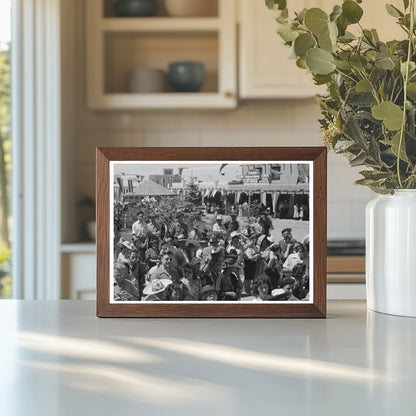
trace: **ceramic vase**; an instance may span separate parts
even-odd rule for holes
[[[366,277],[367,305],[369,309],[379,312],[401,316],[416,317],[416,190],[397,190],[394,195],[380,196],[367,204],[366,211]]]

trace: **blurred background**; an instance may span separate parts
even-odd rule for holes
[[[0,270],[1,296],[34,299],[53,298],[95,299],[95,148],[113,146],[321,146],[322,137],[318,121],[320,113],[316,95],[322,92],[289,57],[291,52],[276,34],[275,14],[267,9],[263,1],[243,0],[47,0],[0,0]],[[374,196],[367,188],[354,185],[359,173],[342,158],[330,153],[328,159],[328,244],[330,257],[328,261],[328,295],[333,298],[364,298],[364,226],[365,204]],[[377,6],[377,0],[366,0],[364,26],[378,28],[381,38],[397,32],[384,9]],[[329,11],[338,2],[331,0],[288,1],[289,9],[316,6]]]

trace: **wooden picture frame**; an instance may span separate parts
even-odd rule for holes
[[[97,251],[97,317],[158,317],[221,318],[326,318],[326,281],[327,167],[327,150],[323,147],[288,147],[188,148],[184,147],[164,148],[96,148]],[[301,165],[309,166],[308,175],[302,182],[308,194],[308,208],[311,214],[308,237],[311,284],[308,295],[304,301],[286,302],[276,301],[254,302],[243,301],[237,302],[143,302],[117,301],[113,292],[114,234],[112,222],[115,186],[115,169],[119,170],[123,164],[141,167],[148,166],[149,172],[162,166],[175,165],[193,165],[198,163],[215,167],[227,165],[246,173],[238,176],[238,181],[229,181],[231,190],[234,182],[242,183],[248,190],[253,182],[253,166],[261,173],[254,181],[257,187],[271,185],[275,189],[280,184],[278,196],[287,191],[289,204],[291,194],[296,195],[296,189],[300,189],[300,173],[297,179],[290,175],[291,185],[283,184],[283,172]],[[266,171],[278,166],[280,175],[266,177]],[[277,224],[283,223],[283,210],[279,208]],[[273,211],[278,209],[273,195]],[[266,195],[269,188],[264,188]],[[270,196],[264,199],[270,201]],[[289,217],[288,221],[295,221]]]

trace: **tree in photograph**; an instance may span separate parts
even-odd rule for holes
[[[199,187],[196,181],[195,181],[193,177],[190,182],[186,185],[186,192],[185,201],[190,202],[196,205],[200,205],[202,201],[201,194]]]

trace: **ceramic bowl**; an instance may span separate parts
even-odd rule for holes
[[[156,0],[118,0],[114,5],[114,9],[116,16],[123,17],[147,17],[156,15],[157,9],[157,4]]]
[[[205,76],[205,71],[204,64],[200,62],[195,62],[186,61],[182,62],[174,62],[169,65],[169,79],[173,89],[178,92],[196,92],[200,90],[204,82]]]
[[[132,93],[161,93],[167,91],[167,75],[165,71],[160,69],[144,68],[137,68],[130,71],[128,78],[128,91]]]

